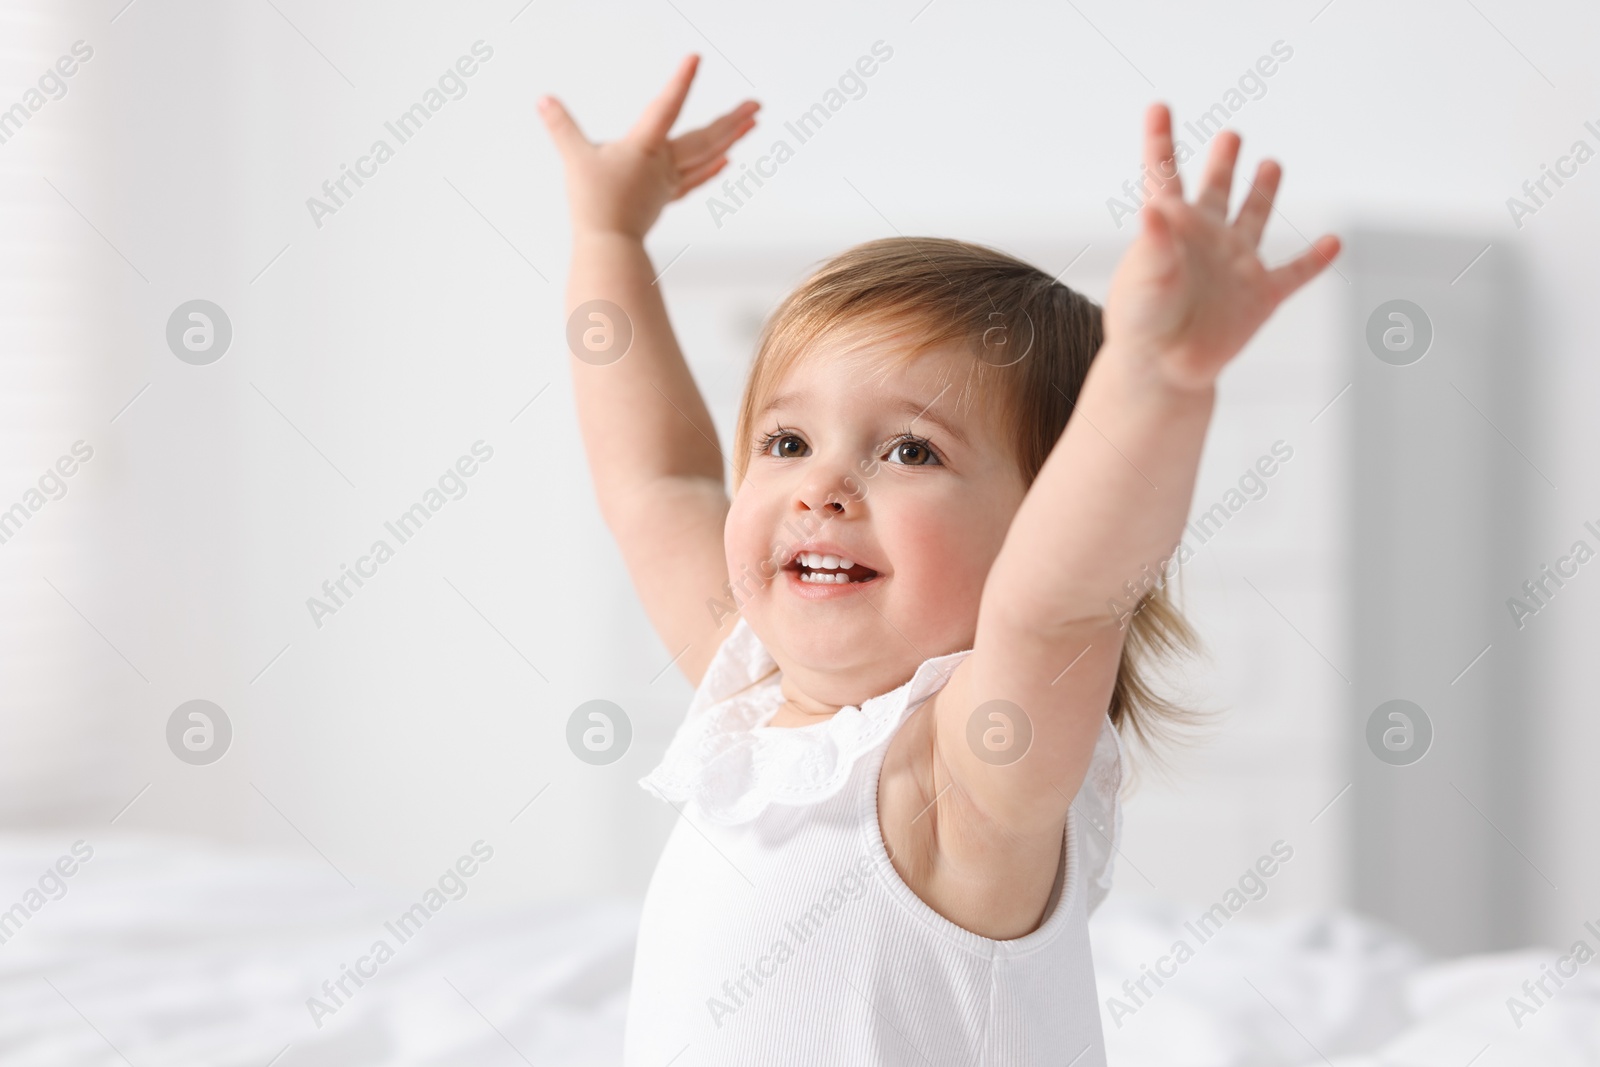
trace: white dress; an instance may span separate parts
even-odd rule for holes
[[[1023,937],[998,942],[966,930],[936,913],[905,884],[887,858],[877,818],[877,779],[889,741],[910,712],[939,689],[970,650],[927,659],[901,687],[810,726],[766,727],[782,701],[778,674],[752,687],[775,663],[742,618],[715,655],[661,764],[640,783],[680,812],[649,885],[640,924],[626,1028],[624,1063],[630,1067],[700,1067],[704,1065],[881,1065],[985,1067],[1097,1067],[1105,1058],[1086,921],[1110,885],[1110,858],[1120,827],[1121,746],[1109,719],[1103,724],[1090,769],[1067,817],[1062,863],[1040,927]]]

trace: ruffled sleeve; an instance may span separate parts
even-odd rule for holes
[[[842,790],[857,759],[890,737],[907,713],[940,689],[970,649],[924,660],[909,681],[891,692],[839,710],[832,718],[809,726],[776,728],[766,726],[783,700],[775,662],[742,617],[710,662],[687,714],[657,767],[638,784],[674,805],[690,803],[711,823],[730,825],[752,821],[772,804],[815,805]],[[1104,719],[1084,782],[1073,802],[1088,907],[1092,911],[1109,892],[1121,830],[1119,794],[1123,777],[1123,746],[1108,717]]]
[[[893,691],[841,709],[827,720],[803,727],[767,728],[783,699],[774,661],[742,617],[714,656],[683,722],[658,766],[638,784],[673,804],[689,802],[710,822],[727,825],[750,822],[772,804],[809,805],[831,798],[844,787],[857,760],[893,733],[906,713],[938,690],[970,649],[923,661],[910,680]]]

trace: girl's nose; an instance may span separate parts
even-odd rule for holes
[[[819,470],[811,471],[794,496],[794,505],[797,511],[819,513],[828,517],[836,517],[854,513],[860,510],[860,503],[863,497],[862,488],[856,478],[846,470],[834,470],[830,472]]]

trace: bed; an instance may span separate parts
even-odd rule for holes
[[[139,1067],[375,1067],[379,1065],[618,1064],[638,901],[596,900],[481,916],[447,902],[423,923],[393,925],[417,901],[354,889],[323,863],[187,840],[129,834],[94,839],[91,858],[60,864],[82,834],[0,835],[0,954],[0,1062],[12,1067],[117,1065]],[[1141,976],[1184,932],[1191,908],[1112,895],[1091,923],[1110,1063],[1117,1065],[1301,1065],[1439,1067],[1600,1064],[1600,964],[1562,966],[1577,972],[1533,1006],[1522,984],[1537,981],[1571,946],[1433,961],[1394,933],[1344,913],[1234,918],[1159,986]],[[390,942],[390,958],[375,960],[372,947]],[[1532,1008],[1513,1020],[1510,997]],[[1573,939],[1600,940],[1580,927]],[[70,865],[71,876],[44,877]]]

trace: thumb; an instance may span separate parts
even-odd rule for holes
[[[560,102],[552,96],[544,96],[537,102],[538,110],[558,151],[565,156],[582,147],[588,147],[589,143],[575,121]]]
[[[1143,205],[1140,215],[1144,232],[1156,247],[1163,247],[1169,244],[1172,240],[1170,223],[1162,213],[1158,199],[1151,198]]]
[[[1144,237],[1148,240],[1151,248],[1163,263],[1169,263],[1174,260],[1176,255],[1175,240],[1171,222],[1163,212],[1161,199],[1153,197],[1145,203],[1140,212]]]

